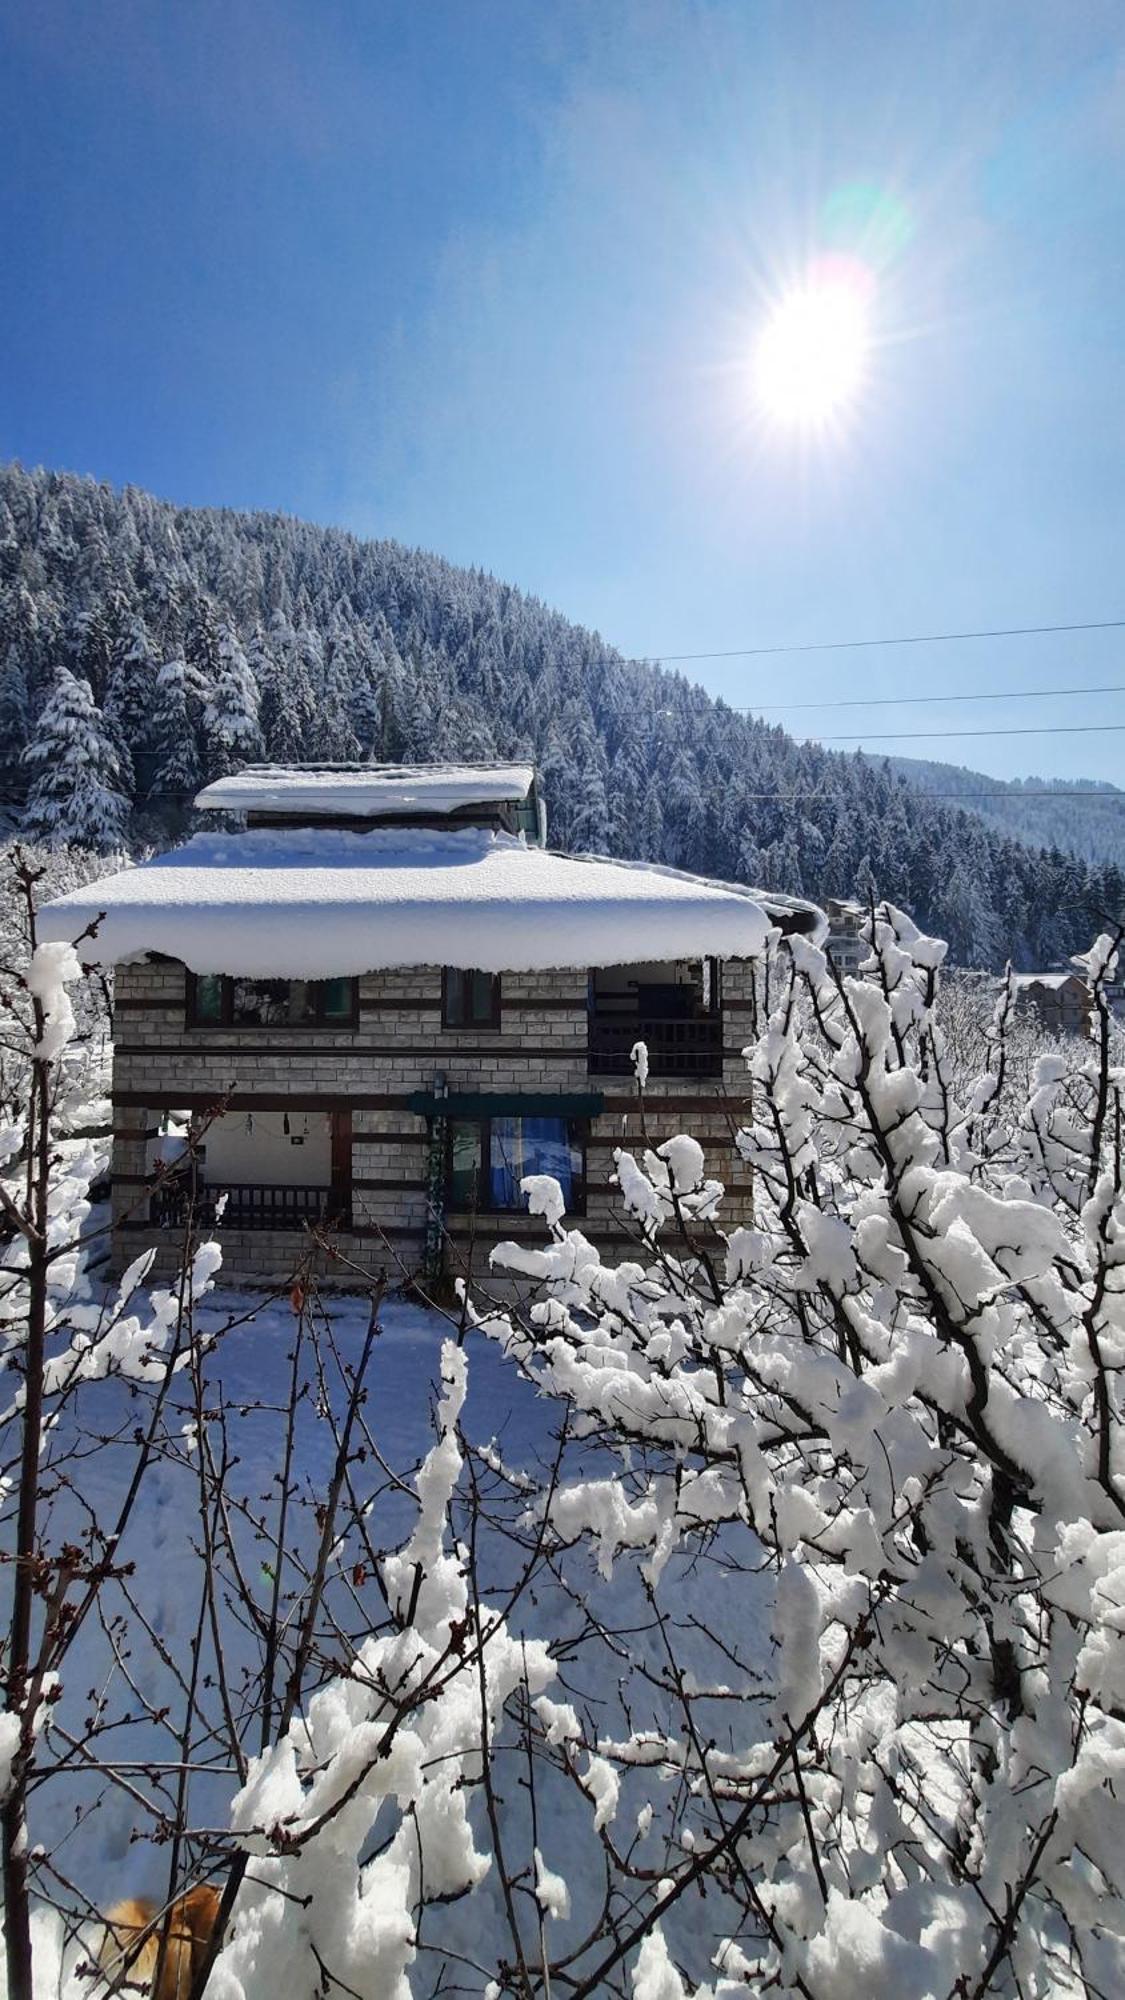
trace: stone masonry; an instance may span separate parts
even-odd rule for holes
[[[581,969],[502,974],[499,1027],[443,1028],[440,967],[406,968],[364,975],[359,982],[358,1028],[187,1028],[185,969],[173,961],[153,959],[117,967],[115,997],[113,1204],[117,1261],[121,1266],[151,1244],[164,1272],[176,1263],[177,1235],[149,1225],[150,1144],[165,1111],[204,1111],[223,1100],[233,1110],[350,1111],[352,1227],[337,1238],[340,1257],[325,1275],[354,1283],[384,1267],[399,1281],[421,1266],[427,1217],[428,1125],[407,1103],[412,1092],[431,1091],[440,1075],[451,1092],[604,1093],[604,1112],[590,1121],[587,1145],[587,1209],[577,1224],[611,1256],[629,1254],[635,1240],[609,1186],[615,1148],[643,1146],[636,1091],[629,1076],[590,1076],[587,1049],[587,976]],[[650,1079],[644,1110],[651,1142],[687,1129],[704,1145],[708,1171],[728,1188],[721,1219],[728,1229],[751,1218],[750,1174],[732,1145],[732,1133],[745,1118],[749,1075],[742,1052],[752,1037],[750,964],[727,960],[722,973],[724,1039],[723,1078]],[[281,1281],[292,1272],[307,1244],[303,1231],[223,1231],[226,1276],[235,1279]],[[485,1268],[490,1244],[501,1238],[540,1243],[544,1229],[537,1219],[512,1213],[472,1216],[447,1211],[448,1264]]]

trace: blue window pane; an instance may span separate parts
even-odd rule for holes
[[[503,1117],[492,1120],[489,1169],[491,1206],[498,1209],[520,1209],[526,1205],[519,1184],[524,1177],[535,1174],[548,1174],[558,1180],[566,1205],[572,1205],[576,1177],[580,1169],[580,1158],[570,1138],[565,1119],[529,1117]]]

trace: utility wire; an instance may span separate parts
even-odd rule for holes
[[[1038,698],[1082,696],[1125,693],[1125,684],[1110,684],[1089,687],[1006,690],[996,692],[837,699],[783,703],[770,702],[735,708],[733,712],[741,714],[755,714],[777,711],[815,710],[860,707],[867,708],[900,705],[946,704],[964,702],[1019,700]]]
[[[971,737],[994,737],[1088,733],[1104,734],[1125,731],[1125,723],[1111,724],[1046,726],[1006,727],[978,729],[899,732],[878,732],[866,735],[843,735],[817,736],[814,740],[824,743],[848,743],[858,745],[871,741],[902,741],[956,739]]]
[[[912,646],[1016,637],[1125,629],[1124,619],[934,633],[749,647],[707,652],[672,654],[668,653],[655,656],[658,663],[665,664],[718,659],[758,657],[897,646]]]
[[[996,799],[1019,803],[1026,799],[1077,800],[1095,800],[1125,806],[1125,793],[1114,790],[1104,791],[1086,788],[1075,791],[1047,789],[1028,791],[1015,787],[1011,790],[971,791],[931,790],[907,779],[906,774],[895,772],[893,776],[903,784],[911,796],[937,800],[983,800]],[[739,792],[739,797],[757,801],[769,801],[798,804],[817,799],[839,797],[838,788],[813,788],[790,792],[763,791]]]
[[[1125,806],[1125,790],[1085,787],[1077,790],[1023,789],[1013,784],[1012,790],[932,790],[909,778],[907,774],[895,771],[892,775],[913,796],[942,800],[966,800],[997,799],[1012,802],[1039,799],[1092,801]],[[839,797],[839,788],[810,787],[794,792],[760,791],[740,792],[738,796],[753,800],[798,803],[813,799]],[[138,803],[140,810],[151,803],[193,803],[196,792],[149,791]],[[23,810],[27,798],[10,795],[0,799],[0,808]]]

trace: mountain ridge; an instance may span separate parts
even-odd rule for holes
[[[11,464],[0,467],[0,786],[29,834],[99,846],[175,837],[189,821],[190,797],[202,781],[252,759],[533,757],[542,774],[554,841],[818,897],[878,889],[948,941],[959,963],[1049,965],[1090,942],[1104,912],[1123,908],[1125,881],[1117,865],[1024,846],[971,812],[930,798],[885,760],[793,741],[779,726],[737,713],[674,670],[626,659],[594,633],[483,570],[459,568],[437,555],[268,512],[180,507],[130,487]]]
[[[891,767],[912,785],[936,797],[956,790],[961,806],[1031,846],[1060,848],[1088,862],[1125,866],[1125,792],[1105,780],[1028,777],[1007,780],[948,762],[891,756]],[[1071,795],[1082,794],[1081,804]]]

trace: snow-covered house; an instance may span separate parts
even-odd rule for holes
[[[862,934],[863,925],[868,913],[862,904],[845,898],[828,898],[825,903],[828,931],[825,948],[838,974],[850,976],[857,976],[861,965],[871,954]]]
[[[1091,1016],[1091,995],[1087,979],[1079,972],[1050,971],[1013,974],[1012,981],[1017,1005],[1034,1010],[1045,1032],[1057,1035],[1083,1033],[1088,1027]]]
[[[1119,950],[1116,954],[1110,971],[1104,977],[1103,990],[1111,1012],[1120,1020],[1125,1017],[1125,952]],[[1087,953],[1080,953],[1072,956],[1067,963],[1076,969],[1084,988],[1088,989],[1089,975],[1089,962]]]
[[[530,767],[369,766],[251,768],[207,786],[196,805],[245,819],[238,829],[199,832],[183,846],[54,901],[42,914],[42,936],[71,939],[97,920],[82,956],[115,968],[113,1208],[119,1262],[151,1242],[167,1251],[190,1198],[205,1221],[221,1196],[228,1271],[273,1279],[293,1269],[309,1222],[329,1224],[348,1267],[434,1272],[472,1254],[479,1265],[497,1237],[542,1236],[519,1185],[528,1175],[553,1174],[590,1234],[608,1247],[626,1238],[610,1207],[614,1147],[642,1142],[631,1050],[648,1046],[647,1120],[659,1138],[686,1126],[705,1144],[709,1172],[728,1185],[727,1218],[749,1214],[749,1175],[731,1144],[752,1030],[752,966],[771,924],[823,935],[816,907],[647,865],[547,851],[543,809]],[[184,1135],[194,1130],[193,1162],[184,1155]]]

